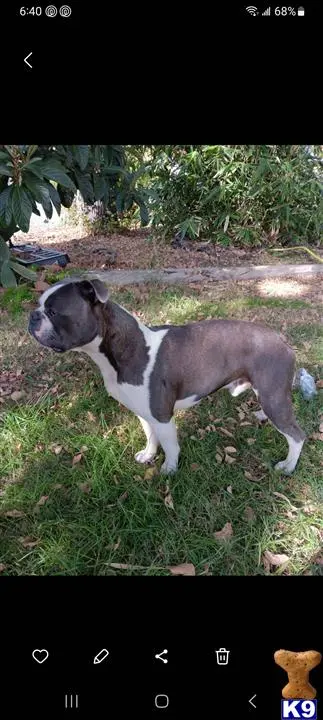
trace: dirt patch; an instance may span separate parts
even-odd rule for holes
[[[72,226],[62,223],[52,225],[44,222],[33,226],[28,234],[18,233],[14,236],[14,243],[38,243],[45,247],[49,245],[62,252],[67,252],[71,261],[67,268],[94,269],[114,269],[191,268],[211,266],[238,266],[289,263],[295,264],[315,261],[303,252],[270,253],[265,248],[243,249],[245,248],[227,247],[212,243],[203,249],[204,243],[189,243],[185,248],[173,248],[169,243],[156,238],[150,229],[133,230],[105,235],[91,235],[79,225]],[[314,251],[323,258],[323,249]]]

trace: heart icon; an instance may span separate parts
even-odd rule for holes
[[[35,649],[32,653],[33,658],[37,663],[41,664],[47,660],[49,656],[49,652],[45,649]]]

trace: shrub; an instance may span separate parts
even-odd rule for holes
[[[152,189],[157,193],[151,201],[152,223],[164,236],[169,237],[177,233],[183,238],[186,234],[191,240],[200,236],[227,244],[248,245],[257,245],[278,240],[282,243],[319,243],[323,226],[322,173],[314,170],[318,160],[307,153],[304,146],[236,146],[199,146],[161,146],[153,148],[150,173]]]
[[[7,287],[16,285],[16,273],[33,280],[34,274],[12,258],[6,242],[10,247],[12,235],[19,230],[28,232],[32,213],[40,215],[37,204],[42,205],[47,218],[51,219],[54,207],[59,215],[62,206],[70,208],[78,189],[86,205],[91,205],[98,202],[117,216],[121,216],[135,204],[139,206],[142,225],[148,223],[148,216],[145,199],[135,185],[140,172],[132,173],[125,168],[125,152],[123,146],[113,145],[64,145],[50,146],[22,145],[16,146],[0,145],[0,282]]]

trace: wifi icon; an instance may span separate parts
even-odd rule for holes
[[[247,8],[246,6],[246,11],[253,16],[256,16],[258,13],[258,11],[256,7],[254,6],[248,6]]]

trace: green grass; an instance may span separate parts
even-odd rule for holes
[[[8,288],[4,293],[0,295],[0,308],[8,311],[15,317],[23,313],[25,309],[24,307],[24,303],[28,303],[34,299],[35,294],[26,284],[22,284],[14,288]]]
[[[146,468],[134,462],[134,453],[143,447],[143,434],[137,418],[106,395],[100,375],[87,357],[68,354],[58,358],[26,336],[27,311],[15,312],[13,301],[4,305],[10,312],[0,329],[3,367],[24,367],[22,387],[27,394],[18,404],[9,399],[0,405],[0,562],[5,565],[4,574],[19,575],[113,575],[118,574],[169,575],[168,566],[189,562],[194,564],[197,574],[234,575],[265,574],[262,557],[265,550],[290,557],[287,568],[273,568],[277,574],[321,573],[323,568],[314,561],[322,545],[323,527],[322,442],[310,438],[304,448],[297,470],[290,479],[273,472],[273,463],[285,457],[287,448],[284,438],[268,424],[258,427],[250,412],[257,407],[250,392],[234,400],[224,390],[205,400],[197,407],[177,415],[181,452],[179,473],[167,480],[158,475],[146,477]],[[305,301],[285,300],[278,305],[257,296],[234,298],[213,291],[198,292],[191,288],[145,289],[144,303],[133,287],[112,294],[128,309],[143,309],[146,322],[184,322],[201,317],[254,317],[256,311],[260,320],[280,329],[282,322],[288,319],[287,335],[306,367],[318,377],[322,361],[319,307]],[[295,392],[294,402],[297,418],[308,435],[318,431],[321,398],[307,403]],[[235,464],[217,463],[216,454],[224,456],[226,446],[236,447]],[[227,541],[216,539],[214,534],[230,522],[234,533]],[[175,509],[165,506],[165,496],[170,491]],[[24,547],[21,537],[40,542],[35,546]],[[222,426],[234,435],[226,438],[218,431]],[[307,313],[308,323],[299,322],[302,308]],[[243,410],[248,425],[241,425],[238,413]],[[73,466],[72,458],[83,451],[82,460]],[[9,518],[5,513],[14,510],[24,514]],[[111,563],[126,564],[127,570],[113,568]],[[54,451],[56,446],[63,446],[58,455]],[[161,453],[155,465],[161,466]]]

